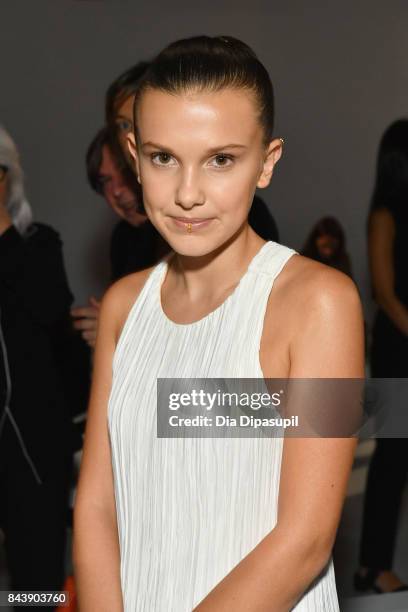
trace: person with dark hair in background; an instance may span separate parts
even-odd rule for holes
[[[73,413],[84,411],[88,400],[86,388],[79,397],[78,392],[86,361],[84,384],[89,386],[89,348],[72,328],[69,311],[73,298],[67,281],[63,260],[61,239],[56,231],[48,225],[33,222],[31,208],[24,195],[23,176],[16,147],[7,132],[0,126],[0,435],[0,525],[5,535],[5,550],[11,590],[62,590],[65,574],[66,529],[69,522],[69,492],[73,473],[73,454],[82,444],[82,437],[73,424]],[[55,606],[37,608],[54,610]]]
[[[170,248],[151,223],[144,211],[141,188],[136,178],[126,142],[126,136],[133,128],[133,99],[140,79],[149,64],[142,61],[125,71],[111,83],[107,90],[105,100],[105,114],[106,126],[99,131],[89,146],[86,157],[87,175],[92,189],[103,196],[111,208],[122,219],[113,230],[110,247],[111,277],[112,282],[128,274],[147,267],[169,252]],[[91,296],[88,305],[73,308],[71,312],[75,327],[92,348],[94,347],[99,314],[100,302],[95,296]]]
[[[121,170],[125,170],[130,171],[135,182],[134,172],[132,160],[130,156],[127,144],[127,136],[133,129],[133,103],[135,94],[140,80],[148,66],[148,62],[141,61],[124,72],[111,83],[107,90],[105,100],[105,118],[106,124],[113,134],[112,145],[114,148],[114,154]],[[125,168],[123,162],[119,163],[120,157],[116,148],[116,144],[119,144],[123,155],[123,160],[127,161],[129,167]]]
[[[373,328],[370,356],[371,374],[373,378],[408,378],[408,277],[407,273],[408,251],[408,119],[401,119],[390,125],[383,135],[379,147],[375,185],[368,220],[368,246],[373,296],[378,306]],[[408,586],[402,582],[392,569],[402,495],[407,478],[408,466],[408,438],[377,438],[375,450],[370,462],[365,493],[360,550],[360,567],[354,577],[354,587],[361,591],[373,590],[379,593],[407,590]]]
[[[262,239],[247,223],[256,187],[267,188],[282,151],[282,140],[274,136],[274,89],[265,67],[246,44],[232,37],[201,36],[173,42],[156,57],[142,78],[135,98],[135,134],[128,137],[148,217],[175,251],[153,267],[127,276],[114,283],[103,297],[95,353],[93,381],[79,482],[75,503],[73,560],[81,612],[104,608],[114,612],[193,610],[197,612],[280,610],[339,612],[331,553],[357,440],[352,438],[286,437],[282,435],[231,437],[224,431],[219,436],[158,436],[158,378],[208,380],[223,378],[364,378],[362,307],[354,284],[346,275],[299,255],[289,247]]]
[[[112,235],[110,253],[112,282],[127,274],[143,269],[157,262],[160,257],[169,252],[170,249],[144,212],[140,212],[142,197],[140,184],[135,191],[135,186],[129,183],[126,175],[119,167],[114,152],[109,128],[105,127],[100,130],[89,146],[86,158],[87,175],[90,186],[97,193],[103,196],[105,200],[116,215],[121,219],[114,228]]]
[[[264,201],[258,195],[254,195],[253,201],[248,216],[248,223],[257,234],[265,240],[271,240],[269,241],[279,242],[279,233],[276,221]]]
[[[324,217],[317,222],[311,231],[301,251],[302,255],[310,258],[335,268],[352,277],[351,263],[349,255],[346,250],[346,241],[344,231],[339,221],[333,217]]]
[[[108,127],[104,127],[97,134],[89,146],[86,157],[86,163],[88,180],[91,187],[95,192],[103,196],[105,200],[111,208],[121,219],[116,225],[112,233],[110,247],[111,283],[126,275],[153,265],[170,250],[168,246],[144,212],[140,212],[141,190],[129,168],[125,171],[120,169],[114,153],[117,149],[112,142],[112,133]],[[74,327],[81,332],[85,341],[93,348],[95,343],[99,314],[100,302],[92,295],[88,305],[72,308],[70,313],[74,319]]]

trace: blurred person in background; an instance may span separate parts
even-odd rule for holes
[[[169,251],[169,247],[163,240],[144,212],[141,212],[142,204],[142,193],[139,185],[135,186],[128,178],[127,174],[123,172],[117,159],[109,128],[105,127],[100,130],[89,146],[86,158],[87,175],[90,186],[97,193],[103,197],[112,210],[120,219],[112,233],[110,252],[112,282],[128,274],[150,266],[158,261],[160,257]]]
[[[170,251],[170,248],[145,215],[143,207],[141,187],[136,178],[128,151],[126,137],[129,131],[133,129],[133,99],[139,80],[148,66],[148,62],[140,62],[124,72],[111,83],[106,93],[105,102],[105,113],[106,125],[97,134],[89,146],[86,157],[87,176],[91,188],[97,193],[103,196],[110,207],[121,219],[116,225],[112,233],[110,249],[111,282],[154,263]],[[81,331],[83,337],[90,347],[94,348],[99,314],[100,302],[95,296],[91,296],[87,305],[76,307],[71,310],[75,328]]]
[[[89,355],[89,350],[79,335],[73,331],[69,311],[73,298],[66,277],[60,236],[52,227],[33,221],[32,210],[24,194],[23,174],[15,144],[5,130],[0,126],[0,411],[0,524],[5,536],[5,550],[11,590],[61,590],[63,585],[70,484],[72,476],[73,453],[83,442],[72,421],[73,411],[81,409],[88,399],[83,387],[78,396],[80,382],[79,369]],[[85,370],[89,374],[89,361]],[[40,608],[50,610],[55,607]]]
[[[335,268],[352,277],[352,271],[350,257],[346,250],[346,241],[344,231],[340,223],[336,218],[327,216],[320,219],[312,229],[300,253],[305,256]]]
[[[135,180],[134,169],[134,165],[128,149],[127,140],[127,135],[133,131],[133,107],[134,97],[140,80],[149,64],[148,62],[141,61],[124,72],[111,83],[106,93],[105,102],[105,119],[106,123],[120,147],[123,154],[123,160],[128,163],[128,169],[132,174],[133,179]]]
[[[111,283],[126,275],[153,265],[170,250],[170,248],[141,209],[140,205],[142,196],[140,188],[132,172],[129,181],[129,172],[125,172],[117,159],[110,129],[106,126],[99,131],[89,146],[86,158],[87,175],[90,186],[97,193],[102,196],[113,211],[120,219],[112,232],[110,248]],[[91,296],[88,305],[71,309],[71,314],[74,319],[74,327],[81,332],[85,341],[93,348],[95,343],[100,303],[96,296]]]
[[[381,140],[378,153],[376,179],[368,220],[368,247],[373,296],[378,306],[373,328],[370,354],[371,374],[373,378],[408,378],[408,277],[407,273],[408,251],[408,119],[395,121],[386,131]],[[354,577],[354,587],[361,591],[373,590],[378,593],[407,590],[408,586],[401,581],[392,568],[402,496],[408,473],[408,438],[376,438],[376,447],[370,462],[365,493],[360,550],[360,567]]]

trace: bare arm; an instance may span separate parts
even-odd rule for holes
[[[391,214],[385,209],[380,209],[371,214],[369,225],[369,234],[368,241],[370,270],[375,300],[395,325],[403,334],[408,335],[408,310],[395,294],[394,283],[393,249],[395,232],[395,224]]]
[[[215,588],[195,609],[195,612],[285,612],[292,608],[329,560],[342,508],[356,443],[355,439],[290,438],[284,441],[282,461],[277,523],[275,527]],[[300,299],[298,327],[295,331],[290,349],[291,364],[289,376],[293,378],[364,377],[363,321],[360,302],[354,284],[343,274],[331,270],[324,272],[323,279],[317,279],[309,298]]]

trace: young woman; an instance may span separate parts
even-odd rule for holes
[[[103,300],[96,348],[94,379],[75,511],[74,560],[81,612],[100,610],[135,612],[199,612],[288,610],[329,611],[339,610],[331,554],[355,447],[354,439],[156,438],[156,378],[363,377],[363,332],[361,309],[356,288],[348,277],[272,241],[265,242],[248,225],[247,218],[256,187],[267,187],[282,150],[282,141],[273,137],[273,89],[267,72],[250,48],[234,38],[202,36],[176,42],[160,53],[144,75],[135,99],[135,138],[129,137],[148,217],[176,252],[154,267],[122,279],[109,289]]]
[[[370,355],[371,375],[376,378],[406,378],[408,374],[408,284],[406,270],[408,247],[408,119],[401,119],[389,126],[382,137],[378,154],[376,182],[368,220],[368,243],[373,295],[379,307],[374,323]],[[362,591],[373,590],[379,593],[407,590],[408,586],[402,582],[392,568],[402,496],[408,473],[408,440],[404,438],[378,438],[370,464],[365,495],[362,534],[360,545],[360,567],[354,577],[354,587]]]

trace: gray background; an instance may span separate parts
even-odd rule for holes
[[[336,214],[346,230],[355,275],[369,318],[373,308],[369,298],[366,255],[365,222],[373,181],[377,148],[383,129],[393,120],[407,114],[408,3],[404,0],[315,1],[285,0],[197,3],[190,1],[153,2],[129,0],[2,0],[0,10],[0,37],[1,71],[0,122],[9,130],[19,147],[26,174],[28,195],[37,219],[55,226],[63,237],[68,274],[78,305],[91,294],[101,295],[108,279],[108,247],[110,231],[115,220],[102,199],[92,193],[86,183],[84,157],[88,143],[103,121],[103,100],[106,87],[123,69],[153,54],[173,39],[202,33],[235,35],[251,45],[269,70],[276,90],[276,135],[285,136],[285,151],[270,187],[262,193],[278,222],[282,242],[299,250],[312,225],[324,214]]]

